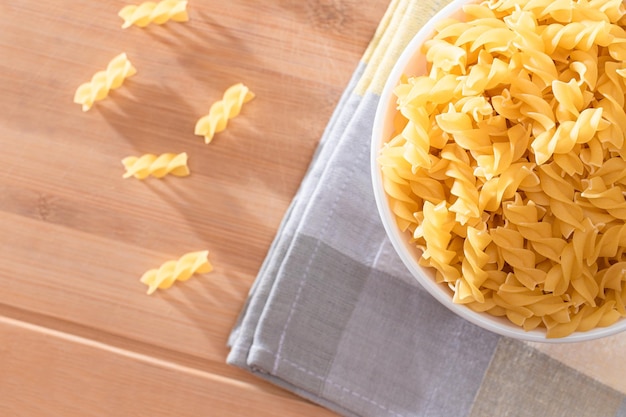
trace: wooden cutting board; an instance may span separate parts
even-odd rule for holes
[[[126,3],[122,1],[24,0],[0,2],[0,415],[5,416],[323,416],[331,413],[225,363],[227,338],[290,201],[298,187],[325,126],[387,6],[388,0],[267,0],[189,0],[190,22],[123,29],[117,13]],[[215,270],[149,296],[139,278],[145,271],[191,251],[208,250]],[[193,132],[195,123],[231,84],[244,83],[257,95],[209,146]],[[73,100],[75,89],[124,51],[138,73],[85,113]],[[190,177],[137,180],[123,178],[123,157],[185,151],[189,156]]]

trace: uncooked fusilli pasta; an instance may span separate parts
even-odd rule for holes
[[[82,110],[86,111],[90,109],[94,103],[107,97],[110,91],[119,88],[123,83],[125,79],[135,74],[136,70],[128,59],[126,54],[122,53],[111,60],[106,69],[106,70],[97,72],[90,81],[79,86],[75,93],[74,102],[82,105]]]
[[[195,252],[187,253],[177,260],[168,261],[163,264],[157,269],[152,269],[144,273],[140,281],[149,287],[147,293],[151,294],[158,289],[166,289],[172,286],[175,281],[187,281],[194,273],[207,273],[212,271],[213,267],[208,260],[208,251]]]
[[[199,119],[196,124],[195,129],[195,135],[204,136],[206,144],[211,142],[215,134],[225,130],[229,120],[239,115],[243,104],[248,102],[255,97],[254,93],[249,90],[244,84],[238,83],[228,88],[223,95],[223,99],[216,102],[210,108],[209,114]]]
[[[185,22],[189,20],[186,8],[188,2],[179,0],[164,0],[159,2],[145,2],[138,5],[128,5],[122,8],[118,14],[124,21],[121,28],[127,28],[133,25],[141,27],[145,27],[152,23],[160,25],[170,20],[178,22]]]
[[[190,172],[187,165],[187,154],[184,152],[179,154],[169,153],[162,154],[158,156],[153,154],[146,154],[139,157],[131,156],[125,158],[121,161],[126,170],[123,176],[125,178],[134,177],[139,179],[143,179],[150,176],[161,178],[169,174],[180,177],[189,175]]]
[[[574,332],[612,324],[626,313],[626,72],[626,9],[621,0],[558,2],[543,0],[488,0],[465,6],[465,21],[446,20],[422,49],[428,63],[426,74],[405,77],[395,89],[400,116],[395,132],[380,151],[379,158],[385,191],[400,228],[411,233],[414,243],[422,250],[421,264],[435,271],[435,280],[449,287],[454,301],[479,311],[505,317],[527,330],[544,327],[548,337],[562,337]]]

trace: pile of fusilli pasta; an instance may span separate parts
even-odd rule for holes
[[[400,228],[411,233],[415,243],[422,251],[421,265],[435,269],[436,281],[451,288],[454,302],[497,316],[503,316],[527,330],[546,327],[548,337],[562,337],[572,333],[609,325],[626,315],[626,172],[625,113],[626,71],[626,21],[623,0],[495,0],[464,6],[466,20],[445,20],[422,48],[429,66],[425,75],[406,77],[396,89],[398,108],[394,134],[382,148],[379,157],[385,189]]]

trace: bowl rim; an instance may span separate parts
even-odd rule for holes
[[[626,318],[621,318],[615,323],[606,327],[599,327],[583,332],[578,331],[562,338],[547,338],[544,330],[535,329],[527,331],[504,318],[492,316],[487,313],[476,312],[465,305],[454,303],[442,284],[438,284],[424,272],[414,259],[414,248],[409,248],[406,232],[401,232],[397,226],[395,216],[392,212],[383,185],[382,174],[377,160],[380,149],[389,138],[386,134],[387,116],[388,111],[395,102],[393,92],[411,61],[418,54],[422,44],[434,34],[436,23],[440,20],[462,12],[461,7],[466,4],[478,3],[476,0],[453,0],[426,22],[408,43],[393,66],[385,83],[376,108],[370,144],[370,170],[373,189],[378,213],[386,233],[394,249],[413,277],[421,286],[443,305],[457,315],[482,328],[497,334],[525,341],[549,343],[569,343],[593,340],[613,335],[626,330]]]

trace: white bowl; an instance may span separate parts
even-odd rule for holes
[[[390,208],[388,199],[383,187],[382,175],[377,159],[381,147],[393,134],[393,118],[396,111],[396,102],[393,90],[403,74],[410,75],[420,75],[426,71],[426,61],[420,51],[423,43],[433,36],[435,23],[442,19],[452,17],[461,19],[463,15],[462,6],[473,2],[469,0],[454,0],[427,22],[409,43],[395,64],[385,85],[377,109],[373,127],[371,147],[371,169],[374,192],[378,211],[387,234],[400,258],[417,281],[436,299],[456,314],[474,324],[500,335],[528,341],[553,343],[576,342],[591,340],[609,336],[626,330],[626,319],[622,318],[611,326],[593,329],[585,332],[575,332],[563,338],[547,338],[543,329],[527,331],[512,323],[508,319],[474,311],[464,305],[453,303],[450,290],[444,285],[436,283],[432,274],[418,264],[420,254],[416,247],[410,243],[410,232],[403,233],[397,225],[395,217]]]

